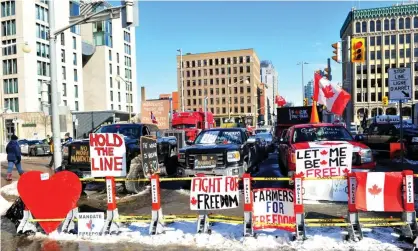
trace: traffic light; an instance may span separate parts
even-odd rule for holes
[[[363,38],[353,38],[351,41],[351,62],[354,63],[364,63],[365,61],[365,50],[366,52],[365,43],[365,39]]]
[[[328,57],[327,62],[327,68],[324,69],[324,76],[330,81],[332,80],[331,69],[330,59]]]
[[[340,63],[341,61],[341,42],[337,42],[337,43],[332,44],[332,46],[335,50],[333,52],[334,56],[332,56],[332,58],[335,62]]]
[[[304,98],[303,101],[303,106],[308,106],[308,98]]]
[[[388,97],[387,96],[383,96],[382,100],[383,106],[388,106]]]

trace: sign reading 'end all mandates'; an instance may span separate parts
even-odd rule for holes
[[[412,96],[411,70],[410,68],[390,68],[392,69],[388,69],[388,77],[389,95],[389,99],[392,100],[411,100]]]
[[[91,167],[91,171],[92,177],[122,177],[126,176],[126,151],[124,139],[124,136],[119,134],[113,133],[92,133],[89,137],[90,155]]]

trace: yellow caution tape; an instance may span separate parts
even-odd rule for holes
[[[368,223],[360,224],[364,227],[380,227],[397,226],[404,226],[408,224],[409,223],[403,222],[377,222],[373,223]]]
[[[306,223],[308,224],[304,224],[308,227],[345,227],[351,225],[348,223]]]
[[[181,178],[162,178],[158,179],[162,182],[173,181],[184,181],[189,180],[189,181],[193,179],[193,177],[185,177]]]
[[[317,222],[324,223],[339,223],[343,222],[344,224],[345,220],[346,219],[305,219],[305,222],[310,223],[319,223]]]
[[[27,221],[32,222],[52,222],[63,221],[66,219],[64,218],[60,219],[58,218],[56,219],[31,219]]]
[[[253,177],[252,180],[259,181],[287,181],[292,179],[288,177],[287,177]]]
[[[374,222],[391,221],[399,221],[402,219],[398,218],[360,218],[359,221],[362,222]]]
[[[208,218],[208,221],[211,222],[229,223],[232,224],[243,224],[243,221],[233,220],[218,219]]]

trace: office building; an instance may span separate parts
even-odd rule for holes
[[[182,58],[183,62],[181,62],[181,56],[177,55],[178,71],[178,86],[180,106],[181,110],[183,103],[185,110],[189,110],[196,111],[203,107],[204,98],[208,96],[208,108],[214,115],[217,126],[220,126],[231,118],[234,122],[243,122],[255,126],[258,114],[257,89],[261,83],[260,78],[260,62],[254,50],[252,49],[244,49],[242,50],[235,50],[192,54],[187,52]],[[184,98],[182,95],[182,83],[181,72],[183,74]],[[229,108],[228,97],[230,100],[230,110]],[[183,63],[183,67],[179,66]]]
[[[362,119],[364,113],[368,117],[384,114],[393,115],[399,114],[399,108],[396,103],[390,103],[388,107],[383,107],[382,102],[382,97],[388,96],[388,69],[392,68],[411,67],[413,86],[412,97],[412,101],[404,104],[403,113],[406,116],[411,116],[411,106],[412,102],[416,103],[418,99],[418,62],[415,61],[418,56],[418,48],[415,46],[418,42],[418,33],[416,30],[418,27],[418,4],[404,4],[389,7],[357,10],[353,9],[349,13],[340,31],[340,36],[343,42],[342,45],[343,88],[349,92],[352,96],[352,100],[347,106],[344,116],[347,123],[354,122],[359,123]],[[359,37],[366,39],[366,61],[362,64],[357,64],[349,63],[349,54],[347,40],[348,37],[354,38]]]
[[[2,71],[0,78],[2,85],[1,92],[2,124],[5,123],[5,128],[2,129],[1,142],[7,141],[14,132],[21,138],[44,138],[46,134],[51,134],[49,110],[50,99],[50,57],[48,36],[49,20],[48,1],[44,0],[26,1],[7,1],[1,0],[0,5],[1,14],[0,19],[1,26],[0,37],[2,49],[1,57]],[[69,112],[84,109],[83,88],[82,52],[81,39],[79,32],[79,26],[74,26],[57,38],[57,57],[58,83],[61,87],[59,95],[60,105],[61,125],[62,134],[71,130],[72,121]],[[60,9],[55,14],[55,24],[57,28],[67,26],[69,22],[69,16],[78,15],[80,10],[78,1],[66,1],[54,1],[56,9]],[[42,99],[42,89],[45,91]]]
[[[304,90],[304,97],[308,99],[308,106],[311,106],[313,101],[312,102],[313,92],[313,87],[314,83],[312,79],[311,81],[309,81],[306,85],[305,83]]]
[[[269,126],[270,125],[274,124],[275,119],[273,115],[277,106],[275,103],[275,98],[278,94],[278,73],[274,67],[271,61],[266,60],[262,60],[260,66],[261,68],[260,73],[261,77],[261,81],[265,84],[266,92],[266,104],[267,102],[266,108],[267,106],[266,113],[267,113],[266,118],[266,125],[268,121]]]

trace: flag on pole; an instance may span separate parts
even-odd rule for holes
[[[331,82],[317,73],[315,73],[314,92],[313,99],[319,103],[326,106],[328,110],[334,113],[341,116],[347,104],[351,100],[351,95],[336,84]]]
[[[319,117],[317,109],[316,101],[313,101],[311,114],[310,123],[319,123],[320,121],[319,122]]]
[[[284,106],[286,104],[286,100],[281,96],[277,95],[275,99],[275,103],[279,106]]]
[[[155,116],[152,111],[150,112],[151,118],[152,123],[157,124],[158,124],[158,123]]]

